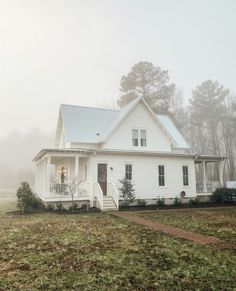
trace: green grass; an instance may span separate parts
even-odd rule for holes
[[[219,250],[155,232],[114,217],[106,213],[97,213],[72,215],[43,213],[22,216],[5,214],[0,217],[0,290],[235,290],[236,268],[236,259],[234,250]]]
[[[227,241],[236,243],[236,207],[227,207],[223,208],[211,209],[206,209],[172,210],[157,211],[152,213],[138,214],[145,218],[165,224],[199,233],[217,237],[223,239]]]

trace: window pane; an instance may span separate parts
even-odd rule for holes
[[[128,180],[132,180],[132,165],[130,164],[126,164],[125,167],[125,178]]]
[[[132,132],[132,137],[136,139],[138,139],[138,130],[137,129],[133,129]]]
[[[188,168],[188,167],[189,166],[184,166],[182,167],[183,175],[183,184],[184,186],[188,186],[189,184]]]
[[[159,186],[165,186],[165,174],[164,165],[160,165],[158,166],[159,182]]]
[[[141,130],[141,137],[142,139],[146,139],[146,130]]]
[[[141,146],[146,146],[146,139],[141,139]]]
[[[137,129],[133,129],[132,132],[132,145],[134,146],[138,146],[138,130]]]
[[[146,130],[142,130],[140,131],[141,139],[141,146],[146,146]]]

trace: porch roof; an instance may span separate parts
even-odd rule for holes
[[[137,150],[115,150],[99,149],[93,150],[95,149],[84,149],[80,148],[76,149],[60,149],[52,148],[50,149],[43,149],[34,157],[33,161],[35,162],[37,161],[47,154],[57,154],[55,153],[62,154],[94,154],[98,153],[105,154],[116,154],[137,155],[157,156],[168,157],[184,157],[193,158],[196,164],[197,163],[203,161],[211,162],[222,161],[228,158],[224,156],[199,155],[192,153],[183,153],[163,152],[149,151],[149,152]]]
[[[157,156],[170,157],[186,157],[193,158],[195,162],[195,163],[203,161],[213,162],[216,161],[222,161],[228,158],[224,156],[200,155],[199,155],[192,153],[181,153],[165,152],[147,151],[149,152],[138,150],[117,150],[99,149],[93,150],[95,149],[84,149],[80,148],[76,149],[60,149],[52,148],[50,149],[43,149],[34,157],[33,161],[35,162],[37,161],[47,154],[51,154],[56,153],[61,154],[65,153],[66,154],[94,154],[98,153],[105,154],[116,154],[137,155]]]
[[[224,161],[225,159],[229,159],[228,158],[227,156],[223,156],[209,155],[196,155],[195,159],[195,163],[196,163],[200,162],[199,163],[203,161],[207,162],[211,162]]]
[[[50,148],[52,149],[47,148],[49,149],[44,149],[40,150],[40,151],[33,159],[34,162],[38,161],[40,159],[44,156],[49,153],[60,153],[82,154],[89,154],[94,152],[95,151],[84,149],[62,149]]]

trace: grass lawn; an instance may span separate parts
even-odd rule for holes
[[[23,216],[4,214],[1,206],[2,212],[0,219],[0,290],[148,290],[235,290],[236,274],[236,255],[234,250],[220,250],[171,237],[113,217],[107,213],[96,213],[71,215],[48,213],[28,215]],[[14,206],[10,204],[8,209]]]
[[[214,236],[236,244],[236,207],[226,207],[224,208],[210,209],[206,209],[172,210],[168,210],[158,211],[147,213],[138,213],[138,215],[150,220],[157,221],[161,223],[188,230],[203,234]]]

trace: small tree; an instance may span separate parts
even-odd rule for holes
[[[74,199],[74,195],[77,189],[78,189],[79,183],[78,177],[75,177],[72,182],[73,183],[67,184],[66,188],[66,192],[70,195],[71,195],[72,203],[72,207],[71,205],[70,210],[75,211],[78,207],[79,206],[75,203]]]
[[[22,214],[23,213],[31,208],[33,199],[34,199],[34,195],[28,183],[26,182],[22,182],[20,187],[18,189],[16,194],[17,198],[17,206],[20,210]]]
[[[128,205],[134,201],[135,199],[135,191],[133,187],[134,187],[132,183],[128,180],[125,178],[121,179],[123,180],[119,180],[119,181],[122,185],[119,189],[124,200],[124,205]]]

